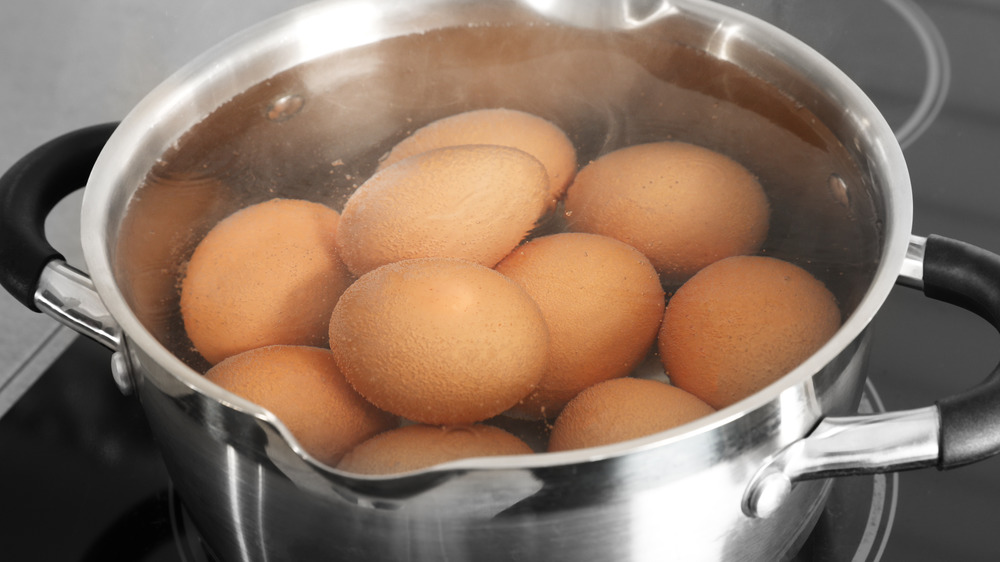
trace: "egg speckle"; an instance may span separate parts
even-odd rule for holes
[[[187,265],[180,289],[180,308],[186,333],[199,353],[212,364],[241,352],[274,344],[326,346],[329,317],[340,295],[350,282],[350,275],[340,258],[336,242],[340,217],[335,211],[321,204],[300,200],[275,199],[239,210],[218,223],[197,246]]]
[[[835,298],[822,283],[802,268],[777,258],[754,256],[739,256],[722,260],[702,270],[681,287],[668,302],[658,339],[658,349],[665,369],[673,384],[690,392],[716,408],[722,408],[755,393],[782,376],[806,359],[829,339],[840,326],[841,318]]]
[[[494,270],[460,259],[426,258],[396,262],[374,270],[358,279],[341,297],[330,321],[330,346],[344,375],[360,393],[379,407],[418,422],[441,425],[473,423],[499,414],[526,396],[539,381],[547,363],[549,332],[537,304],[520,286]]]
[[[565,205],[565,214],[572,230],[601,234],[618,239],[634,247],[646,255],[663,277],[666,284],[676,286],[707,265],[725,257],[755,253],[760,249],[768,232],[770,211],[766,194],[754,176],[740,164],[721,154],[695,145],[679,142],[657,142],[623,148],[602,156],[582,169],[568,190]]]
[[[329,350],[303,346],[267,346],[230,357],[206,371],[206,378],[225,389],[274,413],[287,427],[307,452],[322,462],[334,467],[344,454],[356,445],[374,435],[397,426],[398,418],[375,408],[352,389],[338,369]]]
[[[337,468],[349,472],[364,474],[389,474],[421,469],[445,462],[474,457],[532,454],[530,447],[519,438],[499,428],[480,424],[443,427],[425,425],[410,425],[380,434],[360,444],[344,457]]]
[[[507,146],[522,150],[538,159],[545,167],[549,180],[548,198],[553,202],[562,196],[576,172],[577,160],[575,147],[560,128],[543,118],[521,111],[499,108],[474,110],[449,116],[433,122],[419,129],[395,146],[380,163],[380,169],[407,157],[441,147],[478,144]]]
[[[515,412],[537,418],[554,418],[566,403],[585,388],[602,381],[627,375],[641,362],[655,341],[665,305],[663,290],[656,272],[648,259],[635,249],[613,238],[585,233],[561,233],[531,240],[518,248],[497,265],[496,269],[524,287],[541,308],[550,332],[549,365],[536,390],[514,408]]]
[[[658,381],[625,377],[602,382],[583,391],[567,405],[556,420],[550,437],[548,451],[553,452],[604,445],[641,437],[676,427],[713,413],[715,409],[684,390]]]
[[[461,258],[492,267],[524,239],[545,211],[548,180],[545,169],[537,159],[515,148],[484,145],[469,145],[431,150],[400,161],[378,172],[353,193],[343,209],[339,234],[341,255],[352,272],[360,275],[382,265],[405,259],[429,257]]]

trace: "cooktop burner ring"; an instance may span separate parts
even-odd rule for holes
[[[835,479],[829,498],[813,530],[790,558],[790,562],[840,562],[844,560],[855,562],[878,562],[882,557],[889,539],[896,516],[899,481],[898,473],[843,477]],[[886,411],[881,398],[871,381],[867,379],[859,407],[859,413],[866,414]],[[869,498],[869,503],[865,507],[864,498]]]
[[[926,73],[924,89],[914,112],[894,131],[898,141],[904,149],[924,133],[937,116],[946,100],[951,81],[951,67],[949,54],[943,37],[931,18],[917,5],[911,0],[884,0],[885,3],[899,14],[911,28],[920,44],[926,60]]]
[[[881,559],[888,541],[894,523],[898,501],[899,474],[895,473],[874,475],[874,486],[873,497],[866,526],[866,531],[862,538],[859,549],[857,554],[867,553],[864,558],[860,558],[856,555],[853,560],[857,562],[865,561],[870,562],[875,562]],[[865,385],[865,390],[859,412],[864,413],[885,412],[886,409],[879,394],[869,378]]]

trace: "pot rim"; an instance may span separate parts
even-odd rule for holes
[[[459,469],[502,470],[578,464],[663,446],[721,427],[777,400],[785,390],[805,383],[862,334],[890,293],[903,266],[912,226],[912,199],[910,182],[902,150],[890,126],[866,94],[834,64],[797,38],[771,24],[743,12],[705,0],[670,0],[667,11],[718,23],[714,40],[707,53],[728,61],[727,38],[737,33],[811,78],[844,108],[843,118],[853,122],[869,143],[858,148],[869,160],[870,168],[884,172],[883,205],[885,212],[881,253],[875,275],[859,304],[829,341],[791,372],[755,394],[703,418],[660,433],[604,446],[545,454],[463,459],[408,473],[403,475]],[[227,39],[196,58],[156,87],[125,117],[100,154],[84,192],[81,227],[84,258],[96,290],[112,317],[118,322],[129,345],[141,347],[152,359],[188,388],[273,426],[299,455],[323,470],[341,473],[308,455],[276,416],[257,405],[221,389],[176,357],[143,326],[116,285],[108,242],[118,225],[110,223],[112,216],[123,216],[111,203],[119,185],[137,178],[123,177],[124,161],[135,149],[147,145],[158,130],[157,124],[172,108],[189,104],[200,83],[217,81],[223,70],[246,68],[249,62],[284,44],[296,41],[296,33],[307,32],[314,21],[336,21],[346,15],[376,19],[380,10],[367,3],[350,0],[330,0],[313,3],[282,13]],[[344,49],[366,43],[358,34],[349,34],[334,44],[300,46],[297,64],[335,49]],[[429,0],[424,8],[455,4],[446,0]],[[212,98],[205,107],[210,110],[228,100]],[[358,479],[393,479],[402,475],[364,477],[351,474]],[[414,32],[400,29],[389,32]],[[527,0],[513,3],[533,4]],[[389,9],[407,9],[392,5]]]

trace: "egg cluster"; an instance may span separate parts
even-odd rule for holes
[[[222,387],[275,413],[315,459],[351,472],[379,474],[411,470],[470,456],[528,454],[534,450],[496,420],[533,420],[548,427],[546,450],[557,451],[602,445],[666,430],[712,413],[764,388],[813,353],[841,324],[835,297],[808,272],[786,261],[759,255],[769,229],[769,199],[753,174],[731,158],[697,145],[668,141],[629,146],[601,156],[578,171],[575,146],[559,127],[532,114],[508,109],[482,109],[444,118],[414,132],[385,155],[377,171],[350,196],[341,213],[315,202],[275,199],[248,207],[221,221],[194,250],[180,284],[182,319],[193,346],[212,365],[205,376]],[[634,376],[654,350],[670,382]],[[543,235],[537,226],[555,213],[564,229]]]

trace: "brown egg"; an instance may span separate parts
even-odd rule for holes
[[[565,214],[572,230],[596,233],[613,237],[633,246],[647,256],[669,285],[678,285],[705,266],[725,257],[756,253],[765,240],[769,225],[769,204],[763,189],[751,173],[740,164],[723,155],[699,146],[678,142],[658,142],[624,148],[605,155],[583,168],[567,192]]]
[[[379,165],[381,169],[407,157],[441,147],[478,144],[507,146],[522,150],[537,158],[545,167],[549,177],[549,199],[553,202],[561,197],[576,173],[577,159],[575,148],[564,132],[551,122],[534,115],[516,110],[498,108],[469,111],[440,119],[421,128],[395,146]]]
[[[585,388],[602,381],[627,375],[644,359],[655,340],[665,306],[664,293],[656,272],[646,257],[632,247],[612,238],[586,233],[562,233],[534,239],[520,246],[497,265],[496,269],[521,285],[540,307],[549,329],[550,339],[548,367],[535,391],[514,408],[515,412],[535,418],[554,418],[565,404]]]
[[[342,372],[364,397],[383,409],[418,422],[440,425],[465,424],[483,420],[507,410],[530,392],[538,382],[547,364],[548,331],[538,306],[520,286],[494,270],[461,259],[427,258],[397,262],[383,266],[359,278],[343,295],[334,310],[330,324],[330,344]]]
[[[544,167],[533,157],[517,149],[499,146],[471,145],[436,149],[398,162],[373,175],[348,199],[342,214],[339,236],[342,257],[352,272],[359,275],[385,264],[406,259],[426,257],[448,257],[465,259],[492,267],[518,244],[535,225],[545,210],[548,180]]]
[[[807,358],[830,338],[840,326],[841,318],[835,298],[823,284],[803,269],[780,259],[755,256],[740,256],[722,260],[704,269],[684,284],[668,302],[658,339],[659,352],[665,369],[673,384],[690,392],[716,408],[722,408],[755,393],[791,370]]]
[[[276,344],[326,346],[329,318],[337,299],[350,282],[350,275],[339,257],[336,243],[339,215],[322,204],[299,200],[274,199],[238,211],[217,224],[197,246],[188,264],[181,285],[180,307],[186,332],[199,353],[212,364],[243,351]]]
[[[476,424],[445,427],[426,425],[409,425],[380,434],[360,444],[345,456],[337,467],[342,470],[355,473],[373,475],[390,474],[421,469],[445,462],[474,457],[533,454],[529,446],[517,437],[501,429],[486,425]]]
[[[549,441],[549,451],[553,452],[604,445],[648,435],[673,428],[713,413],[713,408],[688,392],[658,381],[625,377],[602,382],[583,391],[566,406],[554,424]]]
[[[373,435],[398,426],[398,418],[375,408],[352,389],[341,374],[328,350],[304,346],[268,346],[232,356],[212,367],[205,375],[209,380],[231,392],[269,410],[283,422],[307,452],[322,462],[334,466],[347,451]]]

